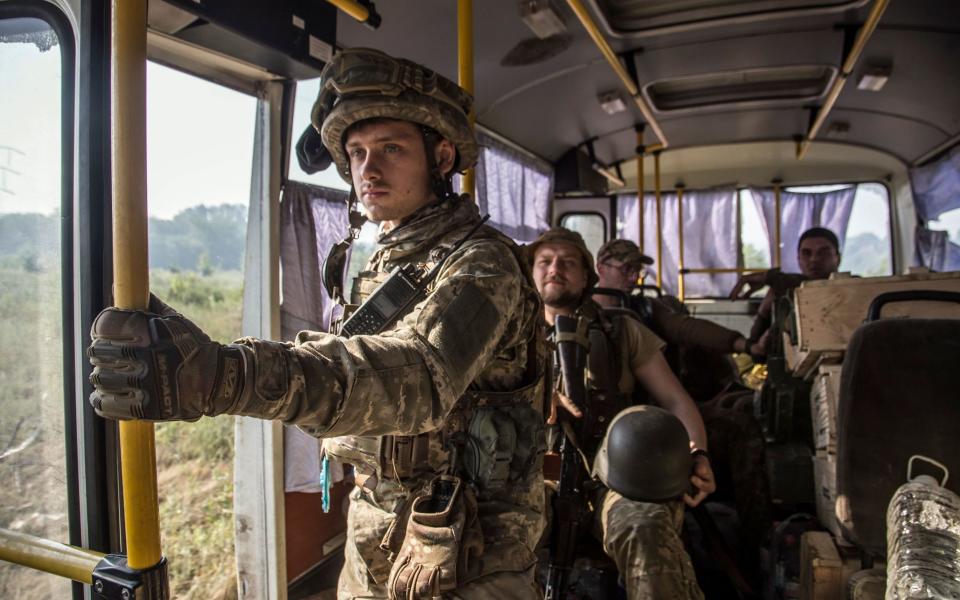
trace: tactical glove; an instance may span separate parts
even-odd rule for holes
[[[95,389],[89,398],[98,415],[119,420],[140,419],[151,421],[195,420],[204,415],[211,416],[227,412],[236,405],[243,390],[245,369],[244,350],[239,346],[227,346],[214,342],[192,322],[151,295],[150,312],[109,308],[102,311],[94,321],[91,333],[92,343],[87,352],[94,369],[90,379]]]

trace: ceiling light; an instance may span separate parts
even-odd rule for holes
[[[888,80],[890,75],[890,68],[886,67],[875,67],[867,70],[861,75],[857,86],[859,90],[871,91],[875,92],[879,91],[884,87]]]
[[[543,39],[566,32],[566,27],[562,19],[550,5],[548,0],[526,0],[521,3],[521,15],[523,20],[536,36]]]
[[[613,115],[625,111],[627,107],[619,92],[608,92],[599,96],[598,99],[601,107],[607,115]]]

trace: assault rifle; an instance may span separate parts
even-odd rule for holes
[[[564,395],[571,399],[583,416],[574,425],[567,420],[560,446],[561,459],[559,487],[554,500],[554,523],[545,591],[545,600],[559,600],[563,598],[567,576],[573,563],[577,539],[590,517],[584,485],[589,478],[579,450],[570,435],[585,440],[581,433],[589,430],[590,416],[585,383],[585,371],[589,344],[586,329],[586,321],[567,316],[557,316],[555,322],[556,362],[562,377]],[[558,422],[565,423],[559,414]]]

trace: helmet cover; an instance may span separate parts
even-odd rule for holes
[[[311,114],[312,125],[320,135],[342,178],[350,183],[349,160],[344,149],[344,134],[350,126],[363,120],[380,118],[406,121],[432,128],[455,146],[457,154],[453,171],[462,171],[477,163],[478,148],[468,116],[472,107],[472,97],[455,83],[431,70],[405,59],[395,59],[378,50],[362,48],[341,50],[326,66],[321,75],[320,91]]]

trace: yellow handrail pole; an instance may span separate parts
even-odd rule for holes
[[[372,29],[377,29],[381,23],[381,17],[372,7],[372,3],[368,6],[360,3],[355,0],[327,0],[327,2],[356,20]]]
[[[368,20],[370,13],[369,9],[358,2],[354,0],[326,0],[331,4],[356,20],[362,23]]]
[[[769,269],[755,268],[684,268],[683,271],[687,274],[713,274],[736,273],[743,273],[764,272]]]
[[[92,584],[93,571],[105,555],[101,553],[41,538],[20,532],[0,528],[0,559],[63,577],[86,584]]]
[[[656,205],[657,239],[656,255],[657,275],[657,286],[662,288],[662,277],[663,273],[662,264],[663,247],[662,222],[661,180],[660,171],[660,152],[658,149],[654,154],[655,201]]]
[[[639,248],[642,254],[644,251],[644,192],[645,184],[644,161],[645,149],[643,145],[643,127],[637,127],[637,149],[638,205],[638,216],[639,232],[638,236]]]
[[[147,253],[146,144],[146,0],[112,0],[112,144],[114,295],[117,308],[145,309],[148,303],[149,289]],[[127,560],[130,567],[139,570],[149,569],[161,560],[154,432],[153,423],[137,421],[121,421],[119,427]]]
[[[577,16],[595,44],[619,78],[640,110],[645,122],[649,124],[665,149],[668,145],[667,140],[659,124],[656,120],[652,111],[644,99],[639,89],[605,39],[581,0],[567,0],[568,4]]]
[[[677,197],[678,235],[679,248],[678,257],[678,298],[682,303],[685,298],[685,283],[684,260],[684,237],[683,214],[683,197],[684,185],[679,183],[675,186]]]
[[[875,0],[866,20],[859,30],[851,49],[829,91],[827,97],[818,112],[805,137],[797,144],[797,159],[802,159],[833,107],[865,47],[868,40],[875,30],[884,11],[889,3],[889,0]]]
[[[470,94],[474,96],[474,52],[473,29],[473,0],[458,0],[458,81],[460,86]],[[477,201],[475,190],[475,168],[470,168],[463,175],[463,192],[470,194]],[[476,116],[475,108],[471,110],[468,116],[471,128],[474,128]]]
[[[775,202],[775,246],[774,267],[781,268],[781,217],[781,180],[777,179],[773,181]]]

